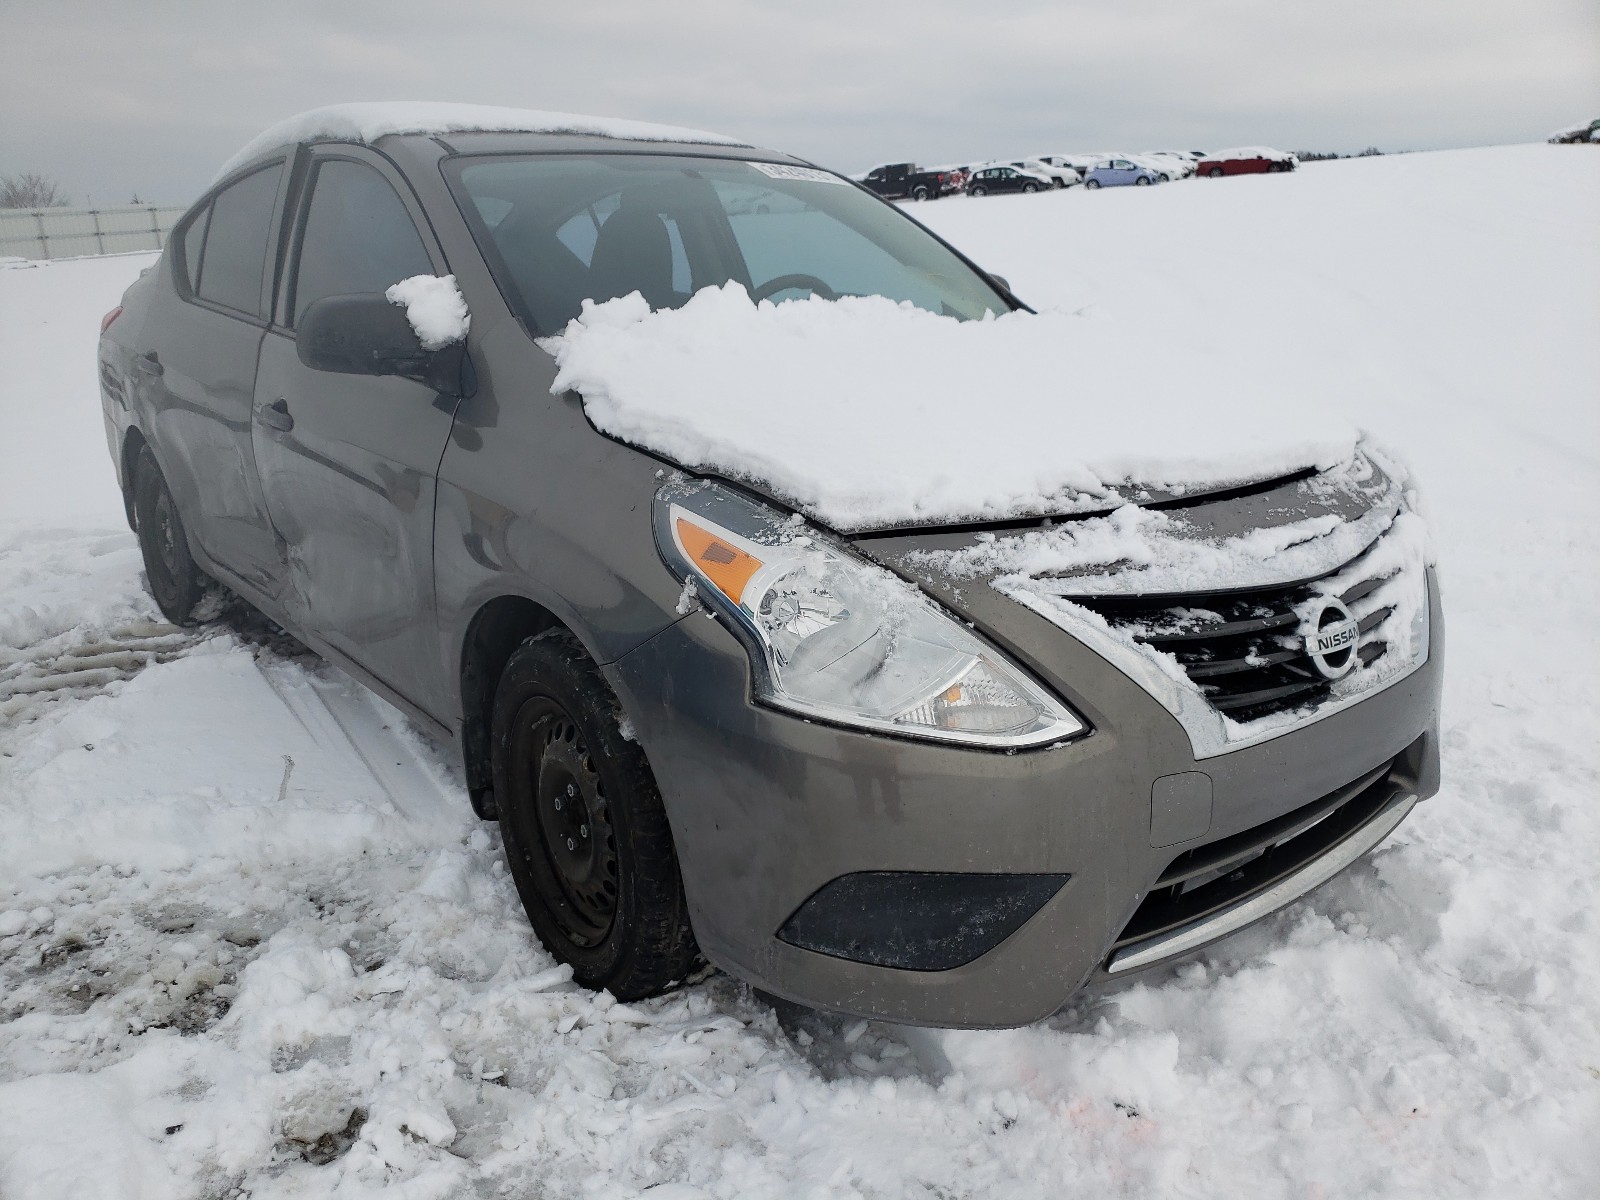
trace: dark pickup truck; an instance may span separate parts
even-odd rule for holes
[[[915,200],[934,199],[961,190],[962,182],[958,173],[953,171],[926,171],[909,162],[877,166],[858,180],[868,189],[888,199],[909,198]]]

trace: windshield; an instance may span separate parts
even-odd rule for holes
[[[990,283],[915,222],[839,177],[813,168],[709,158],[617,154],[581,156],[490,156],[449,160],[446,173],[501,290],[533,333],[550,336],[579,315],[583,299],[602,301],[639,291],[654,309],[679,307],[701,288],[738,281],[758,300],[877,295],[964,320],[1010,310]]]

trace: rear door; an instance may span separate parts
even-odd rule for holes
[[[427,711],[438,711],[443,672],[434,620],[432,537],[436,473],[452,424],[455,400],[409,379],[318,372],[300,363],[295,345],[295,323],[311,302],[328,296],[378,292],[407,277],[448,272],[411,190],[384,157],[359,147],[339,146],[317,151],[309,164],[274,324],[263,344],[254,405],[253,442],[271,519],[287,548],[288,568],[282,603],[291,621],[356,661],[382,683]]]
[[[280,587],[283,565],[268,516],[254,457],[250,415],[260,347],[267,325],[288,172],[286,160],[260,166],[231,182],[197,208],[173,235],[171,286],[158,289],[141,336],[141,355],[135,364],[151,417],[147,434],[193,538],[213,564],[271,597]]]

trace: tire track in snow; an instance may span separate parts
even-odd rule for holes
[[[107,630],[74,630],[25,647],[0,647],[0,719],[20,725],[32,720],[44,705],[101,693],[115,683],[126,681],[153,663],[170,661],[217,635],[216,629],[190,631],[162,622],[140,621]]]
[[[387,722],[377,706],[382,703],[369,693],[357,693],[351,683],[293,663],[263,669],[263,676],[293,717],[317,744],[332,753],[352,756],[361,763],[401,817],[422,828],[456,827],[465,799],[449,790],[430,769],[419,749],[395,731],[391,722],[405,720],[396,710]],[[286,769],[285,791],[292,786],[292,762]]]

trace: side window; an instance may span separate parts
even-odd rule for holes
[[[253,173],[220,192],[212,202],[197,292],[202,298],[254,316],[260,316],[260,302],[273,210],[283,168],[281,162]]]
[[[329,296],[381,292],[405,278],[434,271],[427,253],[405,206],[386,179],[374,168],[354,161],[335,159],[322,161],[316,169],[311,198],[299,244],[293,295],[293,317],[296,324],[310,303]]]
[[[186,278],[189,294],[197,294],[202,263],[202,251],[211,209],[208,205],[192,218],[184,233],[181,245],[181,273]]]

